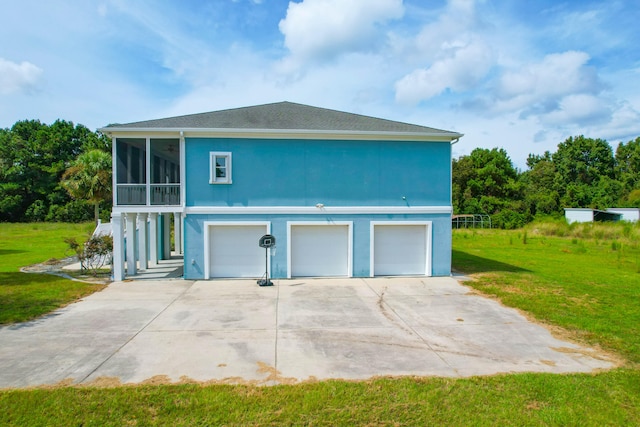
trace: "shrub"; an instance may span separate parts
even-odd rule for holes
[[[492,226],[497,228],[508,229],[515,229],[523,227],[526,223],[526,218],[524,214],[514,211],[510,209],[505,209],[496,214],[492,216]]]
[[[84,222],[93,220],[93,207],[82,200],[74,200],[62,205],[51,205],[45,220],[48,222]]]
[[[105,235],[99,236],[92,236],[88,241],[83,244],[78,243],[75,238],[68,238],[64,240],[74,252],[81,264],[82,269],[90,271],[93,275],[97,275],[98,270],[111,262],[113,247],[113,240],[111,236]]]
[[[27,209],[25,213],[25,219],[29,222],[41,222],[45,220],[47,213],[47,208],[43,200],[37,200],[30,205]]]
[[[562,237],[566,236],[570,234],[570,227],[564,218],[555,218],[548,217],[544,218],[535,219],[537,220],[531,224],[527,227],[535,234],[547,236],[555,236]]]

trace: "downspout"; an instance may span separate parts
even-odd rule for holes
[[[186,205],[186,146],[184,134],[184,131],[180,131],[179,135],[180,135],[179,143],[180,157],[179,161],[180,163],[180,202],[182,211],[183,213]]]
[[[450,185],[450,201],[451,213],[453,216],[453,211],[452,190],[452,159],[453,161],[452,155],[452,151],[450,154],[450,181],[449,179]],[[450,146],[454,145],[459,141],[460,137],[458,137],[451,141]]]

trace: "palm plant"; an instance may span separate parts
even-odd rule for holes
[[[109,153],[98,149],[93,149],[80,154],[62,176],[61,184],[74,199],[82,199],[86,200],[94,205],[94,217],[97,225],[99,216],[99,205],[101,201],[108,200],[111,196],[112,187],[111,156]]]

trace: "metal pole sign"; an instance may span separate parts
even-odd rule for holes
[[[274,284],[269,280],[268,269],[268,256],[269,248],[275,247],[276,241],[275,236],[268,234],[266,234],[259,239],[259,246],[265,249],[265,273],[264,277],[257,281],[259,286],[271,286]]]

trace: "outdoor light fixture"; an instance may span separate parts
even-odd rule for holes
[[[315,206],[320,209],[324,208],[324,204],[320,203],[317,203]]]

